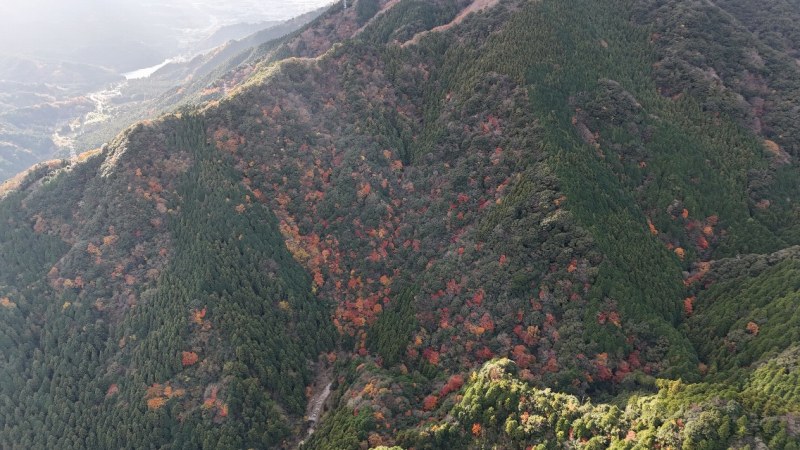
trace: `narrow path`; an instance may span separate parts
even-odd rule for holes
[[[308,438],[314,433],[323,413],[325,404],[331,393],[331,388],[333,383],[331,370],[330,366],[320,370],[315,382],[315,386],[325,386],[320,390],[316,391],[309,400],[306,411],[306,421],[308,428],[306,435],[297,445],[298,448],[303,445]]]
[[[428,34],[447,30],[460,23],[471,13],[480,11],[494,6],[499,3],[499,0],[473,0],[473,2],[465,8],[449,23],[435,27],[429,30],[422,31],[416,34],[409,40],[403,43],[401,47],[406,47],[410,45],[414,45],[418,43],[420,39]]]
[[[318,422],[322,412],[324,404],[330,394],[331,390],[332,382],[328,382],[322,391],[314,396],[310,404],[311,406],[311,412],[308,417],[308,420],[313,423],[308,432],[308,436],[313,433],[316,423]]]

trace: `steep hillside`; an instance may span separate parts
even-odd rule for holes
[[[332,348],[332,331],[325,303],[311,298],[310,280],[283,246],[274,214],[259,205],[251,205],[246,191],[198,137],[199,124],[188,119],[174,119],[160,124],[170,135],[140,126],[120,138],[106,154],[90,157],[84,164],[62,169],[3,200],[3,217],[4,369],[3,400],[5,404],[3,446],[104,448],[162,446],[179,438],[183,446],[273,446],[287,437],[293,420],[305,410],[304,388],[313,378],[310,364],[320,351]],[[250,419],[227,421],[229,409]],[[52,433],[41,434],[39,424],[48,423]],[[252,423],[260,416],[273,418],[269,423]],[[35,214],[29,204],[48,205]],[[204,422],[222,424],[205,430]]]
[[[12,186],[0,203],[0,320],[4,321],[0,441],[4,447],[115,448],[123,446],[185,448],[290,448],[343,449],[399,445],[405,448],[796,448],[798,440],[798,248],[800,244],[797,101],[800,66],[795,61],[792,24],[769,26],[770,8],[751,14],[745,2],[586,0],[572,1],[360,0],[345,11],[340,3],[296,34],[273,45],[217,82],[228,95],[133,127],[79,164],[42,166]],[[328,411],[310,428],[303,420],[310,401]],[[800,11],[795,3],[773,0],[776,11]]]

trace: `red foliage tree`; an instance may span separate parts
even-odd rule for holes
[[[185,367],[193,365],[197,362],[199,358],[197,354],[194,352],[189,352],[186,351],[182,352],[182,365]]]
[[[438,397],[434,395],[429,395],[424,398],[423,403],[423,408],[425,411],[429,411],[433,410],[436,406],[438,402]]]
[[[488,313],[484,313],[480,320],[479,324],[486,332],[490,332],[494,330],[495,326],[495,325],[491,317]]]
[[[494,354],[488,347],[484,346],[476,352],[476,356],[480,359],[484,360],[488,360],[492,358]]]
[[[597,355],[595,361],[595,365],[597,372],[598,378],[604,381],[608,381],[612,378],[612,374],[611,370],[607,367],[608,359],[608,353],[601,353]]]
[[[439,352],[436,351],[430,348],[428,348],[423,351],[423,356],[429,363],[434,365],[438,365],[440,356]]]
[[[480,306],[482,303],[484,299],[485,295],[485,293],[483,289],[479,289],[474,295],[472,299],[472,303],[475,305]]]
[[[532,355],[529,354],[526,347],[522,345],[516,345],[512,351],[512,357],[519,367],[524,369],[529,367],[533,363],[535,359]]]
[[[554,373],[558,371],[558,363],[555,357],[551,356],[548,360],[544,370]]]
[[[452,375],[440,392],[440,396],[444,397],[445,396],[452,392],[458,391],[462,387],[464,383],[464,378],[460,374]]]

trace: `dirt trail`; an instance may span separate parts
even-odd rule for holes
[[[330,394],[331,390],[332,382],[328,382],[325,386],[323,390],[315,395],[310,402],[311,410],[310,414],[308,416],[308,421],[313,422],[313,423],[308,432],[309,435],[313,433],[314,427],[319,420],[323,409],[324,404]]]
[[[429,33],[444,31],[460,23],[471,13],[495,6],[500,0],[474,0],[471,4],[464,9],[450,22],[446,24],[438,26],[430,30],[420,32],[413,36],[414,37],[401,45],[404,47],[418,43],[421,38]]]
[[[303,445],[306,440],[314,433],[324,410],[325,403],[331,394],[332,380],[332,371],[330,367],[326,367],[319,370],[314,386],[317,387],[313,395],[309,400],[306,411],[306,421],[308,428],[305,438],[298,443],[298,448]],[[322,386],[322,390],[318,388]]]
[[[358,29],[354,35],[355,36],[359,35],[364,29],[372,23],[379,17],[385,13],[396,5],[401,1],[399,0],[390,0],[385,3],[377,13],[362,26]]]

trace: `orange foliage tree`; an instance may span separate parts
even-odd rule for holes
[[[477,423],[474,423],[471,428],[472,433],[475,437],[479,437],[480,436],[482,432],[482,428],[481,424]]]
[[[688,316],[692,315],[693,311],[693,305],[695,298],[696,297],[692,296],[684,299],[684,310],[687,316]]]
[[[156,410],[160,408],[166,403],[166,399],[163,397],[156,397],[154,398],[148,399],[146,403],[147,403],[148,408],[152,410]]]

